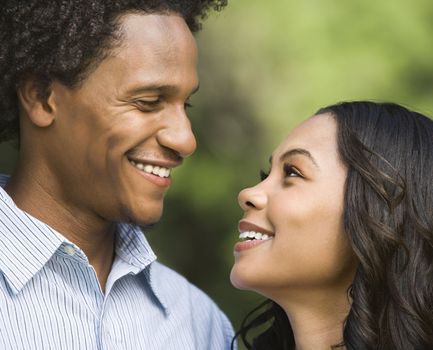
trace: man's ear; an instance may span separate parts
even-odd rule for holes
[[[30,122],[39,127],[48,127],[55,121],[55,106],[51,90],[49,86],[46,92],[43,92],[41,85],[36,79],[30,78],[22,82],[17,89],[17,93],[20,107],[26,114]]]

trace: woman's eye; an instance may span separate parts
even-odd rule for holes
[[[190,101],[186,101],[184,104],[184,108],[187,109],[194,107],[193,106]]]
[[[302,177],[301,173],[294,167],[292,165],[288,164],[284,164],[283,170],[284,172],[284,176],[287,177]]]
[[[269,172],[265,172],[264,170],[260,170],[260,180],[263,181],[269,176]]]

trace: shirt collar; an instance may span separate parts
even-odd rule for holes
[[[144,270],[151,263],[156,260],[156,256],[151,248],[142,231],[137,225],[123,223],[119,223],[117,228],[116,245],[116,252],[117,256],[129,264],[135,266],[141,270]]]
[[[32,277],[44,266],[65,240],[61,235],[44,223],[26,213],[17,207],[10,196],[1,188],[6,184],[8,177],[1,174],[0,182],[0,269],[3,273],[13,293],[17,294]]]
[[[62,235],[44,223],[18,208],[12,199],[3,188],[8,180],[8,176],[0,174],[0,268],[9,284],[12,292],[16,294],[37,274],[58,250],[61,255],[65,255],[59,248],[66,245],[74,245]],[[127,263],[136,267],[144,276],[154,295],[163,308],[167,312],[167,300],[164,295],[164,289],[157,285],[158,278],[152,275],[151,263],[155,261],[156,257],[141,229],[137,225],[122,223],[117,227],[116,252],[117,256]]]
[[[131,224],[118,224],[118,233],[116,247],[116,252],[117,256],[126,262],[137,267],[144,277],[154,296],[167,315],[169,313],[168,304],[168,298],[165,293],[165,288],[159,284],[160,278],[155,275],[155,271],[152,264],[156,259],[156,256],[150,246],[142,230],[139,226]]]

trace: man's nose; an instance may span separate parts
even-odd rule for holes
[[[190,121],[182,104],[182,107],[174,108],[167,112],[165,126],[158,131],[157,136],[158,143],[163,146],[176,152],[180,156],[184,158],[192,154],[196,148],[196,139],[192,130]]]

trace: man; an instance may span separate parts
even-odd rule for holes
[[[232,336],[232,328],[226,317],[210,299],[180,276],[155,261],[155,256],[139,228],[157,222],[161,216],[164,195],[171,182],[171,170],[181,164],[183,159],[195,151],[196,143],[185,110],[190,97],[199,87],[196,69],[197,51],[192,33],[200,28],[199,20],[211,8],[219,10],[225,5],[223,1],[78,0],[58,1],[29,0],[25,1],[6,1],[0,10],[0,67],[2,79],[0,86],[0,133],[2,141],[19,136],[20,151],[17,168],[11,178],[3,177],[0,195],[0,349],[228,349]]]

